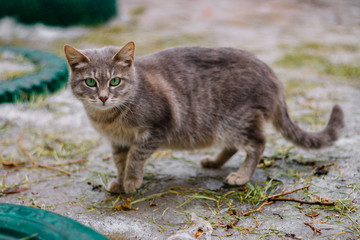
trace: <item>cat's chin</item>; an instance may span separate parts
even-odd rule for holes
[[[106,104],[100,103],[102,104],[98,103],[100,104],[93,104],[89,106],[94,110],[99,111],[106,111],[114,109],[115,106],[112,104]]]

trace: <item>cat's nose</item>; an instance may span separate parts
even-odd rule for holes
[[[108,97],[109,96],[99,96],[99,99],[104,103],[107,101]]]

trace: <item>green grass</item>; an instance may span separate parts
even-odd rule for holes
[[[349,64],[336,64],[330,63],[326,64],[322,72],[328,75],[335,76],[347,79],[355,79],[359,80],[360,78],[360,66]]]
[[[287,46],[283,47],[289,52],[276,61],[275,65],[285,68],[295,72],[300,70],[302,74],[315,75],[319,81],[307,80],[305,75],[303,78],[299,77],[289,79],[285,82],[286,98],[296,103],[300,109],[310,109],[309,113],[305,113],[291,118],[297,120],[310,126],[312,130],[319,130],[327,123],[328,119],[324,118],[329,114],[330,109],[322,108],[321,102],[330,100],[337,101],[341,101],[336,93],[332,92],[326,96],[322,97],[314,97],[314,93],[322,91],[322,89],[327,87],[328,81],[336,81],[336,84],[343,84],[344,80],[358,88],[360,87],[360,63],[355,61],[351,62],[332,62],[328,56],[332,55],[341,54],[345,52],[350,53],[358,52],[360,49],[357,45],[341,44],[336,45],[316,43],[305,43],[291,48]],[[295,110],[290,108],[290,115],[292,110]]]
[[[266,206],[254,215],[248,216],[244,216],[240,213],[240,209],[257,209],[262,202],[269,196],[279,192],[284,186],[279,182],[272,179],[263,183],[248,183],[243,187],[222,188],[218,190],[212,190],[201,188],[192,189],[187,187],[177,186],[171,187],[167,191],[153,194],[137,195],[131,197],[130,208],[140,211],[146,206],[151,206],[151,203],[159,203],[154,208],[155,215],[149,213],[146,217],[149,221],[163,231],[172,232],[180,226],[190,225],[189,217],[194,210],[197,215],[210,222],[214,229],[218,229],[212,234],[219,234],[225,229],[232,233],[240,234],[245,237],[251,235],[255,235],[265,239],[272,236],[284,237],[287,233],[277,229],[273,226],[263,228],[244,226],[241,219],[247,218],[259,221],[261,225],[267,218],[263,218],[261,214],[262,210],[271,211],[272,205]],[[350,199],[335,199],[335,206],[305,205],[300,205],[290,202],[288,204],[288,209],[293,207],[301,209],[298,215],[320,213],[319,219],[323,218],[329,222],[343,221],[345,232],[356,236],[359,230],[357,219],[355,215],[359,210],[359,206],[355,205]],[[85,193],[72,203],[81,205],[85,210],[85,212],[90,212],[102,214],[115,212],[114,214],[120,211],[126,214],[133,214],[124,210],[118,210],[121,205],[129,203],[125,195],[113,195],[101,193],[101,197],[95,197],[94,192],[89,195]],[[311,186],[310,189],[297,192],[294,196],[299,199],[312,200],[314,191]],[[183,223],[169,223],[164,218],[170,210],[177,215],[182,217]],[[233,210],[237,210],[240,216],[235,216]],[[232,221],[239,220],[236,225],[232,226]],[[286,219],[286,213],[282,212],[282,216]],[[289,187],[286,191],[293,189],[293,187]],[[176,205],[170,204],[172,201]]]
[[[279,47],[286,50],[294,50],[299,52],[303,51],[324,52],[331,52],[338,51],[351,52],[356,52],[360,50],[360,46],[352,44],[343,44],[339,43],[335,44],[325,43],[327,44],[316,42],[306,42],[295,47],[284,44],[280,44]]]
[[[293,78],[288,80],[287,80],[285,84],[286,92],[286,97],[289,98],[293,96],[293,95],[297,95],[306,96],[306,92],[309,90],[317,88],[322,88],[326,86],[322,83],[316,82],[308,82],[304,80],[306,79],[297,78]]]
[[[36,162],[54,167],[74,173],[78,173],[84,166],[83,164],[66,164],[69,162],[84,159],[83,163],[87,162],[87,158],[93,151],[99,143],[98,138],[90,139],[83,139],[79,137],[75,138],[71,137],[66,137],[69,133],[64,131],[62,132],[59,131],[53,132],[46,129],[38,129],[30,127],[25,129],[24,136],[24,146],[26,150]],[[0,192],[6,189],[12,188],[44,181],[49,181],[48,176],[42,176],[46,173],[54,174],[53,170],[46,169],[33,166],[27,156],[19,149],[17,141],[13,136],[3,141],[0,142],[1,146],[7,149],[7,152],[1,153],[0,156],[0,166],[7,162],[6,167],[0,169],[0,175],[5,174],[0,179]],[[39,180],[28,180],[34,178],[28,177],[35,173],[39,173]],[[14,174],[21,174],[23,177],[14,177]],[[58,173],[55,177],[64,175]],[[11,173],[12,177],[7,176]],[[12,165],[8,166],[10,162]]]
[[[328,61],[322,57],[305,53],[299,52],[292,52],[294,53],[290,53],[286,54],[280,59],[275,63],[278,65],[287,68],[297,68],[306,66],[315,69],[320,68],[329,63],[328,62]]]
[[[338,51],[355,52],[360,50],[359,46],[354,45],[350,44],[326,44],[314,42],[309,42],[298,46],[296,48],[297,51],[304,51],[313,50],[325,52],[334,51]]]
[[[140,6],[138,7],[137,7],[131,10],[130,11],[129,13],[131,14],[129,15],[136,16],[140,15],[146,12],[147,8],[146,6]]]
[[[336,52],[341,51],[356,52],[360,50],[357,46],[349,45],[340,45],[336,46],[330,45],[325,45],[317,43],[308,43],[296,47],[290,52],[281,57],[277,62],[276,60],[276,65],[287,68],[293,69],[302,68],[306,67],[315,72],[331,76],[343,78],[349,80],[360,79],[360,67],[359,63],[353,62],[345,63],[335,63],[331,61],[327,58],[325,56],[330,53],[336,54]]]
[[[326,122],[327,124],[328,119],[325,119],[324,116],[330,112],[330,109],[327,110],[321,109],[317,107],[313,107],[309,104],[308,103],[305,107],[311,110],[310,111],[310,112],[306,114],[303,114],[296,119],[310,126],[312,130],[319,130],[325,127]]]
[[[290,53],[286,54],[280,59],[275,63],[281,66],[287,68],[294,68],[307,67],[322,74],[325,74],[331,76],[339,77],[347,79],[360,79],[360,66],[350,63],[333,63],[323,57],[306,53],[293,52],[295,53]]]

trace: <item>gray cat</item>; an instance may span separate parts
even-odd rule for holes
[[[111,142],[113,157],[118,173],[117,179],[109,184],[109,192],[135,193],[142,183],[145,161],[156,150],[166,148],[179,150],[203,148],[215,145],[223,147],[221,153],[214,159],[207,158],[200,161],[204,168],[218,168],[225,164],[239,149],[244,149],[248,155],[239,170],[228,175],[225,182],[231,185],[241,185],[250,180],[263,153],[266,140],[262,130],[266,121],[271,121],[277,130],[288,140],[300,147],[307,149],[317,149],[331,145],[339,136],[344,124],[343,110],[337,104],[333,107],[328,124],[325,129],[319,132],[307,132],[299,128],[289,117],[285,100],[283,86],[269,67],[249,52],[231,48],[179,47],[172,48],[134,59],[135,44],[130,42],[122,47],[108,47],[97,49],[78,50],[66,45],[65,52],[71,71],[69,83],[73,93],[83,104],[90,120],[95,129],[102,134]]]

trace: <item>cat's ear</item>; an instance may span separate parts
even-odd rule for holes
[[[78,50],[68,45],[65,45],[64,48],[65,54],[68,62],[71,68],[74,69],[78,67],[82,64],[90,62],[90,59],[85,55]]]
[[[112,58],[115,61],[121,64],[121,65],[130,67],[132,64],[132,63],[134,56],[135,46],[134,42],[129,42],[116,53]]]

